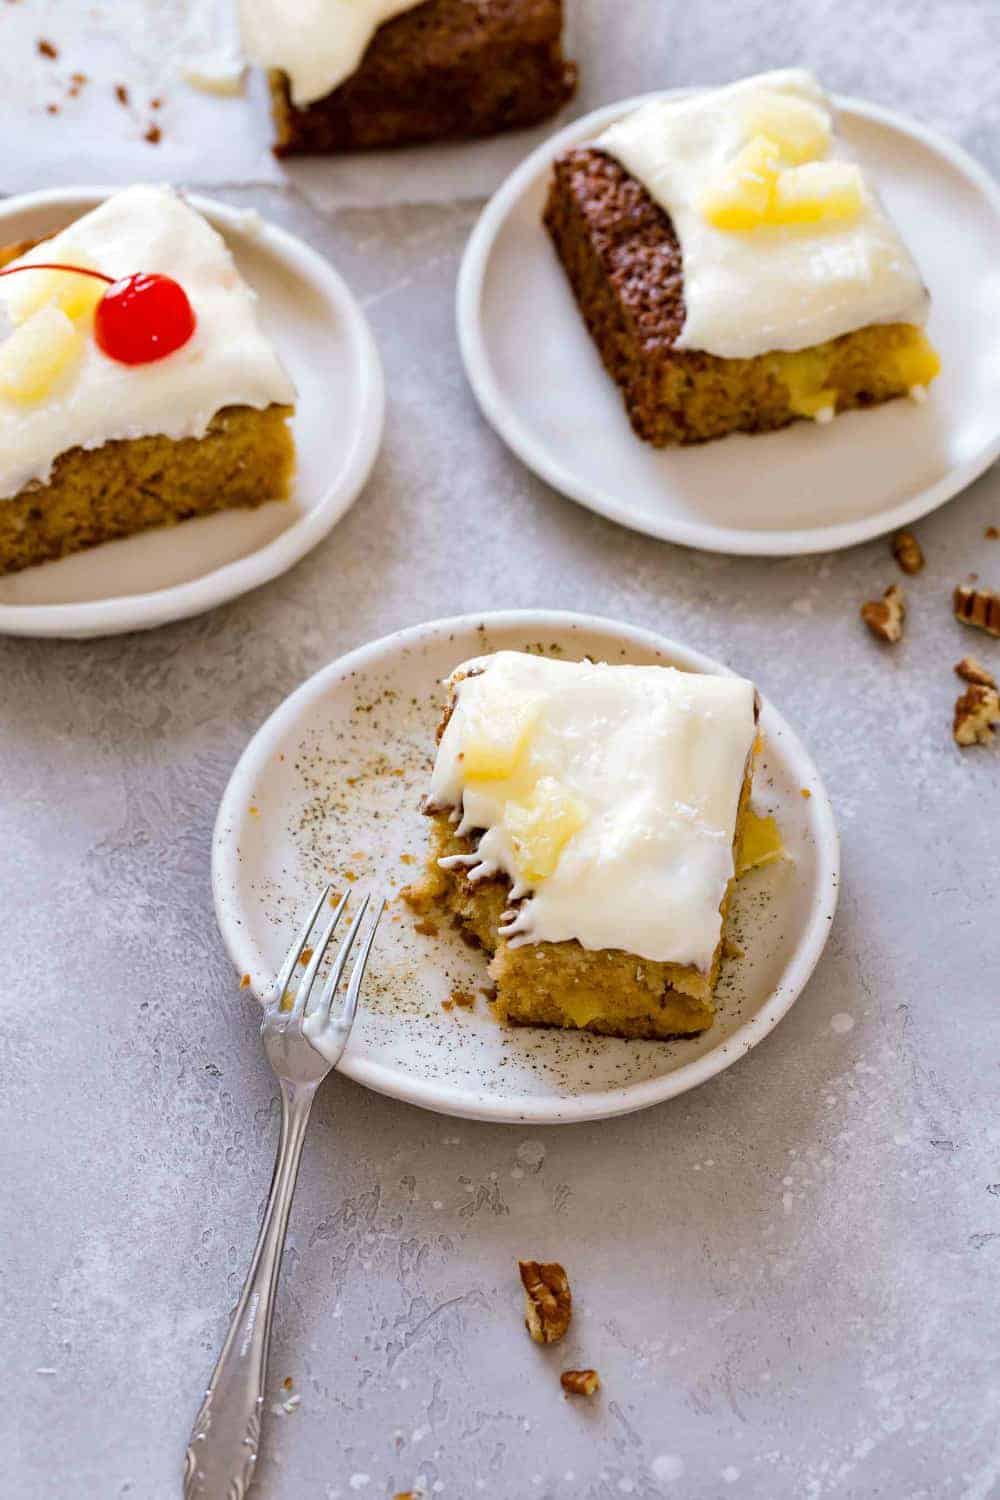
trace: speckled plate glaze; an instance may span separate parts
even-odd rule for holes
[[[367,320],[341,277],[324,258],[293,236],[253,215],[192,194],[188,200],[223,234],[242,273],[258,293],[261,320],[296,383],[297,399],[293,428],[298,456],[290,500],[265,504],[254,510],[232,510],[124,539],[0,579],[0,632],[28,636],[89,637],[143,629],[200,613],[279,576],[324,538],[363,488],[378,450],[384,423],[384,384],[380,360]],[[53,233],[109,196],[110,188],[80,188],[37,193],[0,202],[0,244]]]
[[[560,132],[528,157],[488,204],[466,247],[457,292],[458,331],[467,374],[486,419],[525,464],[558,490],[600,514],[655,537],[710,551],[777,556],[841,549],[917,520],[965,488],[1000,455],[1000,374],[995,331],[1000,321],[1000,279],[996,274],[996,246],[1000,239],[1000,188],[962,149],[911,121],[856,99],[837,99],[840,130],[866,167],[916,257],[933,297],[929,333],[944,362],[926,406],[899,399],[874,410],[847,413],[825,428],[801,421],[777,433],[729,438],[688,449],[656,450],[633,434],[620,397],[587,333],[541,220],[552,160],[563,150],[588,140],[653,94],[600,109]]]
[[[218,814],[213,843],[213,888],[218,921],[233,961],[259,994],[268,986],[317,888],[326,881],[385,891],[392,898],[370,962],[363,1007],[340,1070],[383,1093],[444,1113],[493,1121],[555,1123],[601,1118],[636,1110],[686,1091],[738,1060],[772,1029],[798,996],[826,943],[836,904],[839,855],[832,810],[813,761],[782,717],[766,702],[760,719],[765,746],[755,779],[754,806],[777,815],[790,857],[743,878],[733,905],[733,932],[744,955],[725,962],[714,1026],[699,1038],[666,1043],[625,1041],[576,1032],[499,1026],[485,996],[487,960],[447,928],[422,935],[398,893],[424,862],[428,827],[419,810],[428,780],[443,697],[440,681],[460,661],[494,649],[524,649],[618,662],[663,663],[705,672],[729,671],[709,658],[649,632],[585,615],[533,611],[463,617],[421,625],[377,641],[330,664],[287,699],[254,737],[233,773]],[[475,1008],[442,1008],[456,989],[475,996]]]

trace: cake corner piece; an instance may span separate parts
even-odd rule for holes
[[[941,364],[922,329],[928,300],[912,258],[853,163],[842,161],[823,93],[809,75],[787,70],[680,101],[646,104],[588,144],[570,149],[555,160],[543,219],[578,306],[609,375],[619,388],[635,434],[655,446],[695,444],[737,432],[760,433],[806,418],[824,425],[839,412],[911,395],[921,400]],[[731,165],[730,179],[717,179],[691,148],[685,114],[700,109],[716,144],[747,139],[744,153],[766,137],[752,132],[761,121],[778,136],[765,202],[755,222],[737,194],[760,174]],[[809,256],[826,257],[832,242],[876,249],[870,263],[883,266],[881,284],[867,286],[853,300],[850,286],[825,287],[810,271]],[[798,274],[808,295],[808,320],[797,329],[798,304],[787,288]]]
[[[317,17],[315,34],[299,31],[293,41],[282,21],[282,0],[244,0],[245,29],[250,35],[252,56],[267,70],[275,137],[273,151],[279,157],[395,148],[415,144],[466,140],[535,125],[555,115],[576,92],[576,67],[562,52],[563,0],[489,0],[473,6],[466,0],[369,0],[350,36],[333,35],[323,17]]]
[[[23,242],[0,251],[2,302],[14,329],[0,345],[0,474],[0,574],[11,573],[156,527],[233,508],[250,508],[289,496],[295,453],[289,422],[294,410],[294,388],[257,322],[251,298],[220,235],[172,189],[140,186],[121,191],[43,242]],[[171,265],[152,249],[153,244],[170,245]]]

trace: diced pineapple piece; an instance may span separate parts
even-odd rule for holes
[[[893,353],[900,382],[912,390],[915,387],[925,387],[933,381],[941,371],[941,362],[937,353],[923,332],[914,328],[912,341]]]
[[[831,357],[825,345],[815,349],[777,353],[768,357],[769,367],[787,389],[789,410],[799,416],[823,420],[822,414],[828,412],[831,417],[835,413],[838,395],[838,391],[827,384],[830,375]]]
[[[745,123],[748,134],[763,134],[778,145],[784,160],[795,165],[816,160],[825,154],[831,139],[831,119],[825,110],[807,100],[776,92],[767,92],[755,100],[746,113]]]
[[[773,816],[762,816],[751,811],[747,815],[744,825],[736,872],[739,877],[753,869],[771,863],[783,855],[784,849],[780,831]]]
[[[701,207],[704,218],[714,227],[724,231],[750,230],[766,222],[773,196],[781,152],[779,146],[766,135],[760,134],[751,139],[730,163],[704,196]]]
[[[501,780],[512,775],[527,745],[539,713],[538,703],[521,702],[505,705],[501,713],[492,708],[488,718],[470,713],[460,753],[464,775],[469,780]]]
[[[777,225],[787,225],[850,221],[858,217],[862,208],[864,192],[860,168],[851,162],[813,162],[787,169],[778,175],[768,220]]]
[[[60,308],[70,319],[89,322],[106,289],[106,283],[96,278],[65,271],[38,270],[24,272],[6,282],[7,304],[11,319],[17,326],[42,308],[50,305]],[[89,258],[75,251],[72,255],[72,264],[94,269]]]
[[[38,402],[46,396],[58,379],[66,373],[81,355],[85,337],[62,309],[49,306],[41,309],[16,328],[0,347],[0,394],[12,400],[27,404]]]
[[[512,840],[520,874],[525,880],[534,881],[546,878],[555,871],[565,846],[587,820],[588,809],[577,797],[553,777],[542,777],[536,784],[529,798],[523,802],[509,802],[504,816]]]

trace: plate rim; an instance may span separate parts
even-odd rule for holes
[[[263,585],[288,570],[325,537],[353,504],[370,476],[382,442],[386,411],[385,376],[375,337],[363,309],[336,267],[303,239],[260,215],[253,227],[252,242],[267,249],[273,258],[313,285],[344,326],[356,355],[361,415],[338,482],[328,487],[316,504],[297,521],[259,548],[188,582],[153,591],[68,604],[0,604],[0,634],[31,637],[90,638],[152,628],[201,613]],[[0,225],[23,212],[66,204],[101,203],[120,188],[89,185],[51,189],[0,199]],[[222,232],[247,237],[248,212],[201,193],[184,193],[184,199]]]
[[[469,236],[459,269],[455,298],[456,327],[465,374],[483,416],[504,443],[527,468],[567,498],[635,532],[698,550],[735,556],[785,557],[835,551],[866,542],[920,519],[966,489],[1000,457],[1000,426],[974,457],[954,467],[932,485],[876,517],[824,527],[758,532],[729,527],[711,527],[679,518],[662,525],[637,521],[624,502],[590,487],[553,458],[510,405],[493,370],[479,316],[485,277],[498,236],[528,189],[561,149],[635,108],[656,99],[685,97],[702,91],[697,87],[656,90],[600,107],[563,128],[529,154],[489,199]],[[941,157],[974,187],[1000,221],[1000,183],[960,145],[903,114],[850,95],[833,95],[836,110],[876,122],[918,141]]]
[[[802,767],[812,794],[808,803],[816,842],[817,874],[810,912],[780,982],[755,1015],[705,1054],[653,1079],[621,1089],[551,1101],[457,1092],[347,1053],[337,1071],[376,1092],[449,1116],[505,1124],[567,1124],[613,1117],[641,1110],[697,1087],[739,1060],[772,1031],[798,998],[816,967],[832,928],[840,887],[840,844],[833,809],[819,770],[798,734],[774,705],[762,695],[762,708],[782,742],[783,754]],[[212,833],[211,878],[214,909],[224,946],[238,974],[248,970],[240,951],[242,924],[234,898],[239,864],[235,831],[259,773],[282,737],[333,684],[352,677],[408,647],[482,626],[487,630],[604,631],[638,648],[666,653],[684,665],[722,675],[737,676],[726,664],[653,630],[600,616],[574,611],[519,609],[468,613],[414,624],[360,645],[327,663],[287,696],[253,734],[237,760],[221,798]]]

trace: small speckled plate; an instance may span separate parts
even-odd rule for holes
[[[1000,240],[1000,188],[965,151],[914,122],[856,99],[837,99],[839,129],[867,170],[915,256],[932,295],[929,335],[944,364],[924,406],[900,399],[870,411],[847,412],[825,427],[803,421],[762,436],[735,435],[691,448],[655,449],[633,434],[618,389],[604,371],[541,220],[552,162],[560,152],[591,139],[650,95],[611,105],[575,122],[530,155],[487,205],[465,251],[457,292],[458,330],[466,372],[485,417],[522,461],[557,490],[604,516],[649,535],[711,552],[780,556],[840,549],[876,537],[924,516],[973,482],[1000,455],[1000,369],[996,338],[1000,307],[995,248]]]
[[[367,320],[343,279],[323,257],[293,236],[257,217],[191,194],[188,201],[222,233],[243,275],[258,294],[260,319],[296,385],[297,401],[292,426],[298,459],[290,498],[251,509],[234,509],[116,541],[0,578],[0,634],[83,638],[144,629],[200,613],[278,577],[323,539],[353,502],[366,481],[379,448],[384,422],[384,385],[380,359]],[[42,192],[0,201],[0,245],[52,233],[106,199],[111,188],[79,188]]]
[[[726,667],[653,633],[593,617],[557,612],[522,611],[436,621],[394,634],[335,661],[293,693],[256,734],[235,769],[219,810],[213,841],[213,887],[218,922],[238,972],[261,994],[273,977],[317,889],[326,881],[392,896],[369,965],[363,1005],[340,1070],[382,1093],[445,1113],[493,1121],[555,1123],[595,1119],[636,1110],[683,1092],[731,1065],[768,1033],[798,997],[823,949],[837,902],[839,851],[833,813],[816,767],[786,721],[766,702],[760,716],[764,746],[755,777],[754,806],[778,818],[788,856],[741,879],[728,930],[743,954],[726,960],[717,993],[718,1015],[711,1029],[698,1038],[668,1042],[625,1041],[573,1031],[502,1027],[491,1013],[485,955],[471,950],[447,926],[422,934],[398,892],[424,864],[428,826],[419,809],[428,784],[443,696],[441,681],[463,659],[498,649],[535,650],[577,660],[587,655],[614,663],[663,663],[701,672],[726,673]],[[456,991],[476,998],[473,1008],[446,1004]]]

